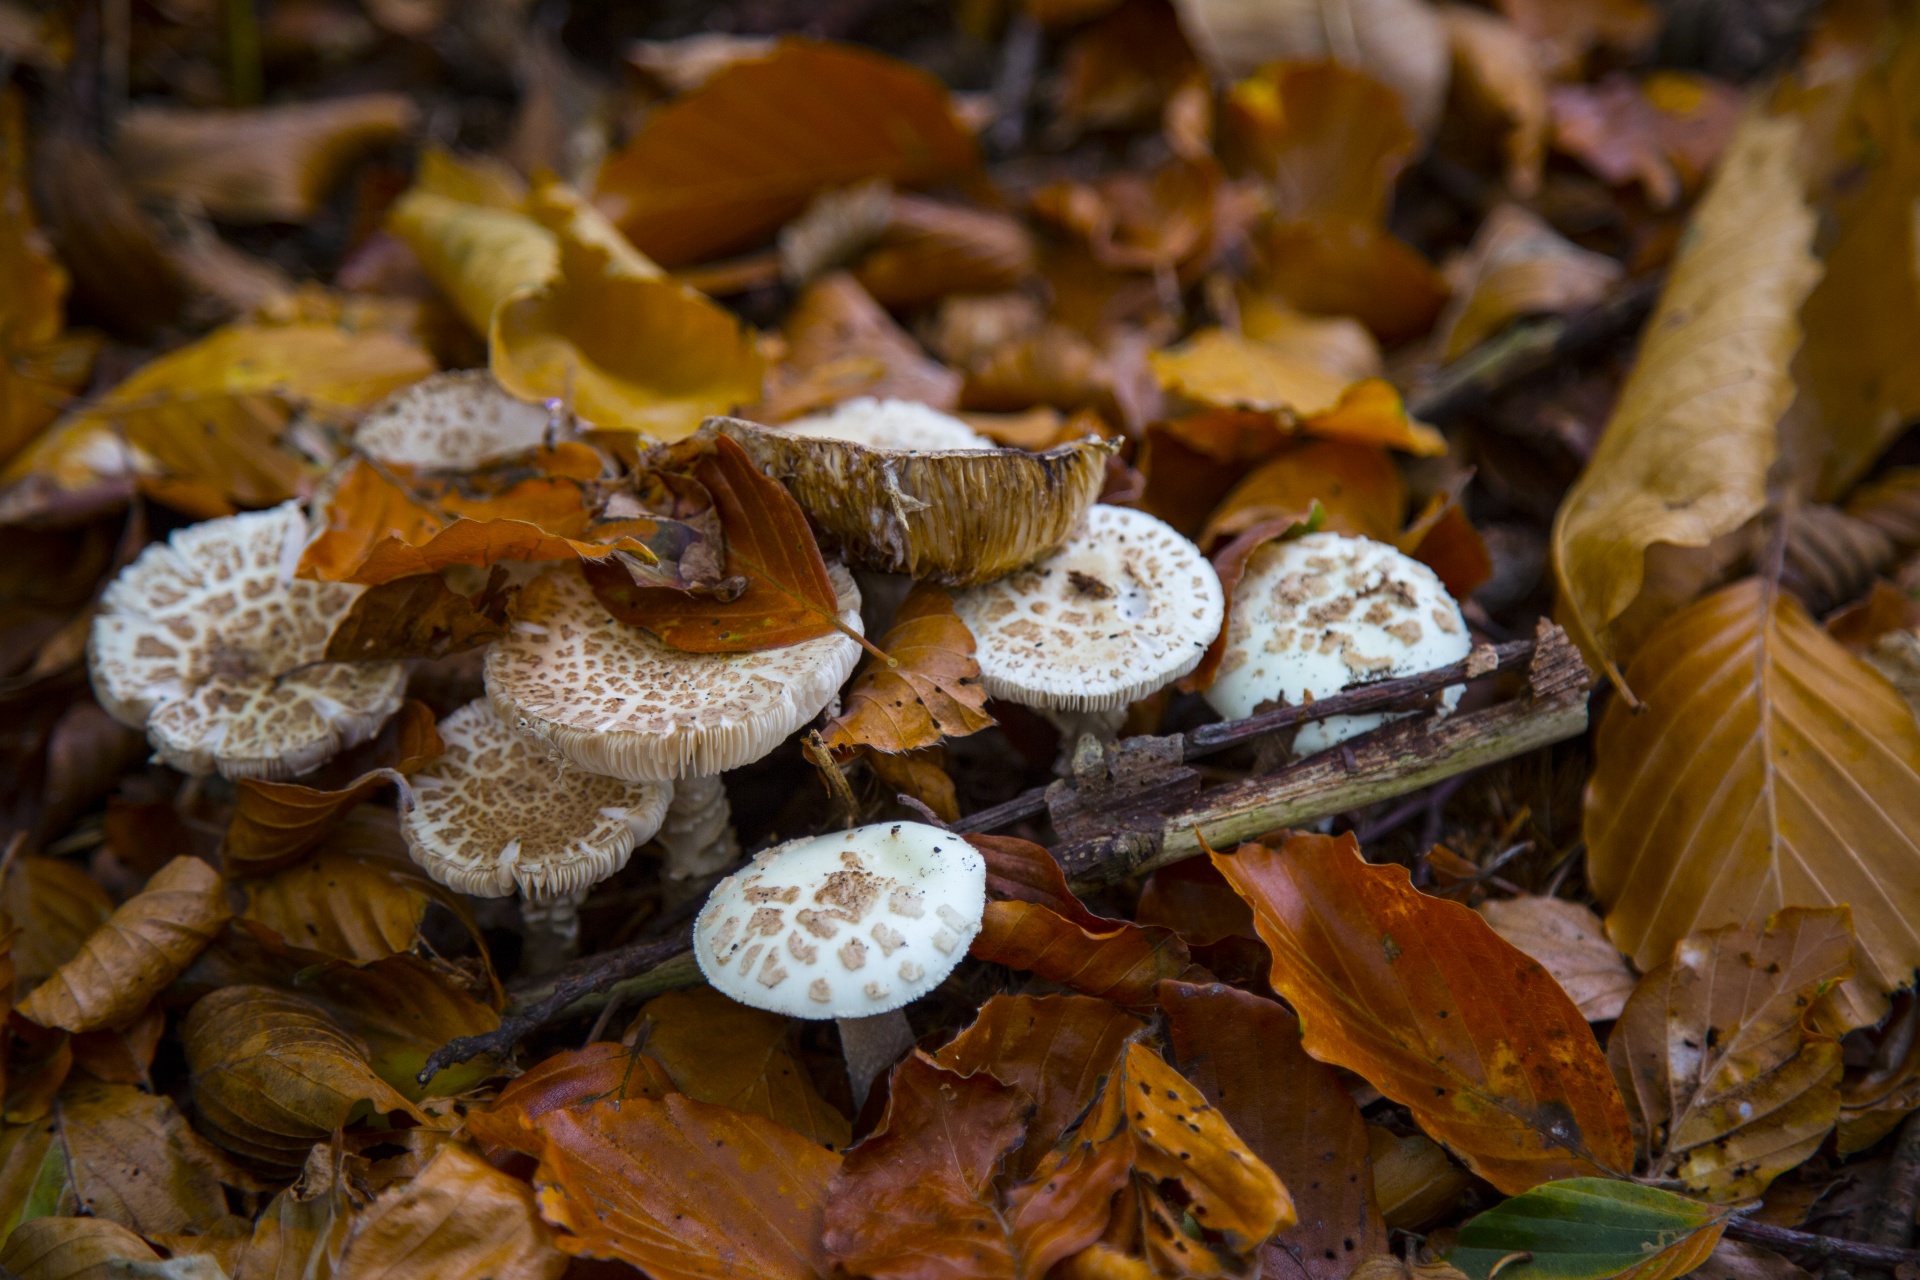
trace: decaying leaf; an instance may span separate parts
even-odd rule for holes
[[[486,1108],[469,1113],[468,1130],[483,1143],[536,1155],[542,1140],[532,1122],[550,1110],[588,1106],[603,1099],[619,1100],[635,1096],[657,1099],[677,1090],[658,1061],[619,1042],[599,1041],[578,1050],[563,1051],[544,1059],[510,1082]]]
[[[1687,935],[1727,924],[1754,926],[1785,906],[1853,905],[1859,977],[1846,985],[1853,1025],[1876,1021],[1885,1008],[1885,993],[1908,984],[1920,955],[1920,905],[1911,896],[1920,889],[1920,723],[1886,680],[1827,636],[1792,598],[1752,579],[1721,589],[1666,621],[1645,643],[1627,673],[1647,707],[1640,716],[1618,701],[1607,707],[1595,740],[1598,760],[1584,807],[1589,877],[1607,913],[1609,936],[1644,971],[1664,962]]]
[[[432,902],[460,903],[405,857],[350,841],[333,841],[331,846],[288,866],[236,882],[246,901],[238,916],[242,922],[271,932],[287,944],[360,965],[411,950],[416,945],[420,924]]]
[[[1089,926],[1035,902],[990,900],[969,953],[976,958],[1033,973],[1036,977],[1127,1006],[1151,1004],[1156,983],[1183,974],[1190,963],[1186,946],[1170,929],[1139,926],[1127,921],[1094,919]]]
[[[1563,1280],[1671,1280],[1694,1271],[1713,1251],[1724,1231],[1729,1212],[1671,1192],[1617,1180],[1581,1178],[1547,1184],[1519,1195],[1465,1223],[1446,1260],[1474,1280],[1490,1280],[1495,1274],[1535,1275]]]
[[[936,744],[945,736],[966,736],[995,723],[984,709],[986,693],[974,655],[974,639],[954,612],[951,598],[943,590],[918,584],[900,605],[880,646],[894,665],[869,658],[843,696],[843,711],[822,731],[828,746],[843,750],[861,744],[894,754]]]
[[[79,1217],[39,1217],[20,1225],[0,1249],[0,1264],[25,1280],[107,1280],[116,1275],[139,1274],[125,1264],[159,1263],[160,1255],[133,1232],[111,1220]]]
[[[1536,215],[1515,204],[1501,204],[1487,215],[1462,261],[1448,267],[1454,297],[1436,325],[1436,344],[1444,360],[1455,360],[1500,330],[1509,321],[1522,315],[1567,313],[1601,301],[1620,283],[1626,272],[1614,259],[1583,249],[1562,237]]]
[[[768,372],[765,397],[750,415],[761,422],[781,422],[861,396],[917,401],[948,411],[958,405],[963,377],[930,358],[849,273],[835,271],[814,282],[800,294],[782,327],[787,349],[780,363]]]
[[[207,1230],[228,1212],[221,1184],[227,1168],[217,1153],[193,1131],[170,1099],[123,1084],[105,1084],[77,1080],[69,1083],[55,1100],[51,1117],[57,1133],[56,1149],[75,1210],[112,1221],[146,1235]]]
[[[1697,186],[1733,133],[1742,107],[1739,91],[1701,76],[1678,72],[1657,72],[1639,84],[1619,73],[1595,85],[1559,85],[1550,92],[1554,147],[1577,157],[1602,178],[1620,184],[1637,181],[1657,208],[1670,207],[1683,192]]]
[[[1738,527],[1766,505],[1766,472],[1777,453],[1776,426],[1794,391],[1787,364],[1800,340],[1798,311],[1820,273],[1809,252],[1814,220],[1801,195],[1797,156],[1802,131],[1794,119],[1752,116],[1742,125],[1695,217],[1601,442],[1555,516],[1553,554],[1563,616],[1588,654],[1609,658],[1623,647],[1616,625],[1641,593],[1651,546],[1702,547]]]
[[[0,887],[0,907],[17,929],[10,952],[18,991],[23,994],[38,986],[58,968],[72,959],[89,937],[113,914],[114,903],[85,871],[63,860],[28,855],[15,858],[5,869],[4,887]]]
[[[1633,1158],[1628,1116],[1598,1045],[1576,1007],[1541,966],[1505,942],[1467,907],[1417,893],[1402,867],[1368,865],[1353,838],[1292,834],[1279,851],[1248,844],[1234,855],[1213,854],[1214,863],[1254,909],[1256,927],[1273,954],[1272,985],[1301,1015],[1305,1046],[1314,1057],[1359,1071],[1493,1184],[1514,1193],[1564,1175],[1625,1174]]]
[[[332,1274],[338,1280],[379,1280],[411,1273],[453,1280],[556,1280],[567,1268],[567,1258],[553,1246],[550,1232],[540,1218],[531,1188],[518,1179],[497,1170],[466,1149],[449,1143],[412,1179],[381,1194],[354,1221],[352,1233]]]
[[[367,1047],[367,1060],[374,1073],[410,1101],[458,1094],[478,1084],[496,1069],[496,1061],[487,1054],[444,1068],[423,1085],[417,1077],[432,1052],[452,1039],[495,1031],[500,1021],[494,1005],[475,995],[459,974],[444,963],[410,954],[398,954],[359,966],[333,965],[317,973],[309,971],[295,975],[297,992],[313,1000]],[[472,921],[462,910],[463,923],[472,929]]]
[[[1517,197],[1531,197],[1539,190],[1550,121],[1548,89],[1543,68],[1530,41],[1518,26],[1500,15],[1466,4],[1448,3],[1439,7],[1447,31],[1453,59],[1452,88],[1468,129],[1490,127],[1499,130],[1507,186]]]
[[[140,893],[127,901],[90,935],[77,954],[63,964],[19,1005],[19,1013],[40,1025],[78,1032],[112,1026],[132,1018],[190,964],[230,918],[223,879],[209,865],[193,857],[178,857],[156,872]]]
[[[502,589],[505,571],[496,566],[494,576],[481,590],[468,596],[451,588],[440,574],[421,574],[385,582],[359,595],[328,638],[324,661],[377,661],[443,657],[482,646],[504,634],[511,591]]]
[[[1847,907],[1812,910],[1791,908],[1769,917],[1763,930],[1735,925],[1695,934],[1676,943],[1672,958],[1649,972],[1628,1002],[1609,1040],[1608,1057],[1634,1118],[1641,1156],[1655,1177],[1678,1182],[1694,1193],[1721,1203],[1757,1198],[1776,1175],[1801,1163],[1823,1140],[1839,1114],[1840,1044],[1811,1027],[1815,1003],[1853,971],[1853,939]]]
[[[1532,895],[1506,899],[1488,899],[1476,908],[1502,938],[1541,964],[1591,1023],[1617,1018],[1635,986],[1635,976],[1616,947],[1608,940],[1602,920],[1587,906],[1562,899]]]

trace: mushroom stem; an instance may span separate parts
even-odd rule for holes
[[[914,1047],[915,1037],[903,1009],[897,1008],[887,1012],[865,1017],[836,1019],[856,1111],[863,1107],[874,1080]]]
[[[740,847],[731,822],[731,811],[726,793],[718,776],[698,776],[679,779],[656,838],[666,853],[665,874],[669,880],[684,880],[712,874],[731,864],[739,857]]]
[[[526,974],[547,973],[559,968],[578,955],[580,923],[578,913],[589,892],[587,886],[542,897],[523,897],[521,907],[524,946],[520,970]]]
[[[1104,746],[1115,741],[1127,715],[1127,706],[1088,711],[1080,711],[1040,707],[1039,714],[1060,731],[1060,744],[1054,772],[1063,777],[1072,777],[1072,763],[1081,737],[1091,735]]]

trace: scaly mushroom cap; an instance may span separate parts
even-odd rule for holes
[[[1464,659],[1471,649],[1471,637],[1459,608],[1431,569],[1386,545],[1365,538],[1319,532],[1293,541],[1269,543],[1254,553],[1235,592],[1226,649],[1218,677],[1204,696],[1223,716],[1234,719],[1250,716],[1264,703],[1298,704],[1331,696],[1347,686],[1414,675]],[[1293,743],[1296,755],[1316,752],[1383,724],[1386,715],[1339,716],[1304,726]],[[1459,700],[1461,686],[1446,690],[1442,703],[1449,711]]]
[[[863,397],[842,403],[829,413],[805,417],[782,424],[781,430],[791,435],[845,441],[875,449],[909,451],[993,450],[999,446],[961,420],[915,401]]]
[[[416,802],[402,818],[402,832],[414,860],[437,880],[460,892],[493,897],[517,893],[536,902],[590,887],[624,867],[633,849],[657,833],[672,795],[670,784],[632,783],[555,765],[541,745],[519,734],[499,718],[485,699],[478,699],[449,715],[438,727],[446,752],[411,778]]]
[[[862,1018],[891,1011],[934,989],[965,955],[985,911],[985,863],[980,854],[958,836],[923,823],[878,823],[839,833],[792,841],[757,854],[749,866],[723,880],[711,893],[695,924],[693,953],[711,986],[744,1004],[806,1019]]]
[[[1160,520],[1127,508],[1098,504],[1089,509],[1085,524],[1061,549],[1036,565],[954,596],[955,611],[973,634],[984,683],[992,696],[1034,707],[1073,711],[1119,709],[1193,670],[1220,628],[1224,596],[1214,569],[1194,545]]]
[[[106,589],[90,635],[88,654],[93,686],[100,704],[119,721],[146,732],[161,761],[192,775],[219,773],[232,778],[281,778],[298,775],[373,735],[401,704],[408,674],[398,662],[335,663],[321,662],[331,632],[365,587],[294,579],[292,574],[308,535],[308,525],[297,501],[273,509],[205,521],[174,532],[166,543],[151,544]]]
[[[1101,490],[1108,456],[1118,445],[1092,438],[1039,453],[993,447],[933,450],[872,448],[849,440],[813,437],[733,419],[714,419],[708,425],[736,439],[762,469],[783,482],[809,516],[857,566],[962,586],[990,581],[1050,554],[1064,543]]]
[[[468,470],[542,445],[549,416],[543,407],[518,400],[502,389],[487,370],[438,373],[391,394],[360,421],[353,438],[356,447],[379,462],[436,469]]]
[[[561,757],[590,772],[636,782],[712,775],[759,759],[820,712],[850,674],[862,650],[856,641],[839,631],[783,648],[732,654],[689,653],[672,649],[647,632],[609,617],[574,565],[546,570],[521,590],[512,631],[489,648],[484,683],[500,718],[547,743]],[[859,592],[847,570],[829,563],[844,626],[860,631]]]

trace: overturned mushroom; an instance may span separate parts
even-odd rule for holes
[[[528,948],[521,967],[531,973],[555,968],[578,951],[578,909],[592,886],[625,866],[633,849],[651,838],[660,827],[672,792],[670,784],[628,782],[555,765],[540,746],[503,723],[483,698],[452,712],[438,727],[446,751],[413,777],[414,805],[402,816],[402,832],[413,859],[435,879],[462,893],[492,897],[520,894]]]
[[[88,655],[93,686],[100,705],[123,724],[145,731],[160,760],[188,774],[271,779],[298,775],[374,735],[403,702],[406,667],[398,662],[323,662],[329,636],[365,587],[292,578],[309,529],[298,502],[289,502],[273,509],[210,520],[175,531],[166,542],[150,545],[106,589],[89,637]]]
[[[1051,553],[1066,540],[1103,487],[1107,457],[1116,446],[1093,438],[1038,453],[992,447],[882,448],[842,439],[770,428],[735,419],[717,419],[716,428],[738,441],[760,467],[785,483],[812,521],[837,541],[853,564],[958,586],[990,581]]]
[[[1062,730],[1062,755],[1068,758],[1082,733],[1110,740],[1124,718],[1127,706],[1193,670],[1220,628],[1224,598],[1217,575],[1197,547],[1159,519],[1130,509],[1099,503],[1089,510],[1084,527],[1049,558],[998,581],[954,595],[955,611],[974,636],[983,681],[992,696],[1035,708]]]
[[[513,630],[488,650],[484,683],[501,719],[547,744],[558,756],[589,772],[634,782],[676,782],[675,796],[659,834],[669,877],[681,879],[717,871],[739,856],[719,773],[760,759],[827,706],[858,660],[860,645],[840,630],[784,648],[742,653],[693,653],[672,649],[647,632],[610,618],[572,565],[546,570],[521,591]],[[859,594],[845,568],[829,564],[843,625],[860,629]]]
[[[485,369],[438,373],[392,394],[373,409],[357,426],[353,439],[356,449],[384,464],[441,469],[469,470],[540,446],[545,440],[549,417],[546,408],[511,397]]]
[[[1254,553],[1235,592],[1220,673],[1204,695],[1212,706],[1228,719],[1244,718],[1269,703],[1296,705],[1331,696],[1347,686],[1415,675],[1458,661],[1470,654],[1471,638],[1459,608],[1431,568],[1371,539],[1319,532],[1293,541],[1269,543]],[[1295,754],[1311,754],[1379,726],[1390,717],[1380,714],[1332,717],[1302,726],[1293,743]],[[1463,686],[1453,686],[1440,697],[1443,712],[1457,705]]]
[[[874,449],[924,452],[946,450],[990,450],[999,447],[990,439],[978,433],[964,421],[919,402],[862,397],[839,404],[831,412],[788,421],[779,429],[791,435],[844,441]]]
[[[985,863],[964,839],[926,824],[903,822],[874,824],[831,835],[795,840],[765,851],[714,889],[698,918],[694,933],[694,955],[710,985],[741,1003],[804,1019],[836,1018],[856,1104],[863,1103],[873,1080],[912,1047],[914,1038],[902,1007],[935,988],[967,953],[985,910]]]

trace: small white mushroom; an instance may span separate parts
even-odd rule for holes
[[[978,433],[964,421],[914,401],[862,397],[844,402],[828,413],[792,420],[779,429],[789,434],[846,441],[871,448],[908,451],[989,450],[998,448],[994,441]]]
[[[492,645],[485,661],[485,684],[495,712],[508,723],[548,745],[559,757],[586,771],[628,781],[678,782],[663,830],[668,877],[682,879],[710,873],[732,862],[738,855],[718,774],[762,758],[822,710],[850,674],[862,651],[856,641],[839,630],[787,647],[746,653],[693,653],[672,649],[645,631],[613,619],[594,597],[575,566],[548,568],[520,592],[512,631]],[[860,631],[859,594],[845,568],[829,564],[844,625]]]
[[[438,469],[469,470],[541,446],[549,423],[546,408],[518,400],[502,389],[487,370],[442,372],[395,392],[369,412],[354,431],[354,446],[380,463]]]
[[[1245,718],[1266,704],[1296,705],[1333,696],[1347,686],[1411,676],[1466,658],[1472,641],[1459,607],[1429,567],[1371,539],[1320,532],[1293,541],[1269,543],[1254,553],[1235,592],[1226,649],[1218,677],[1204,696],[1227,719]],[[1304,725],[1294,740],[1295,755],[1312,754],[1381,725],[1389,716],[1382,714],[1337,716]],[[1463,686],[1444,691],[1443,711],[1457,705]]]
[[[837,1020],[856,1104],[863,1103],[872,1081],[913,1045],[903,1006],[935,988],[966,954],[985,911],[985,863],[980,854],[959,837],[929,825],[903,822],[874,824],[830,835],[792,841],[757,854],[750,865],[716,885],[696,922],[693,941],[696,960],[711,986],[742,1003],[792,1017]]]
[[[205,521],[174,532],[167,542],[150,545],[106,589],[89,637],[88,654],[93,687],[101,706],[127,726],[145,731],[160,760],[188,774],[273,779],[299,775],[372,736],[399,707],[405,694],[406,665],[396,662],[343,663],[322,661],[330,635],[365,587],[294,579],[292,575],[309,532],[297,501],[271,509]]]
[[[475,700],[441,721],[438,729],[446,751],[413,777],[414,805],[402,816],[402,832],[413,859],[435,879],[460,892],[489,897],[521,895],[527,951],[521,966],[528,972],[546,972],[578,952],[578,909],[592,886],[625,867],[632,850],[654,836],[665,815],[672,790],[670,784],[629,782],[557,766],[540,746],[503,723],[484,699]]]
[[[1069,757],[1082,732],[1110,740],[1124,718],[1127,706],[1195,669],[1220,627],[1225,599],[1216,572],[1196,547],[1160,519],[1127,508],[1098,504],[1088,510],[1085,522],[1059,551],[1030,567],[954,596],[955,611],[973,634],[983,681],[992,696],[1035,708],[1062,729],[1062,758]]]

